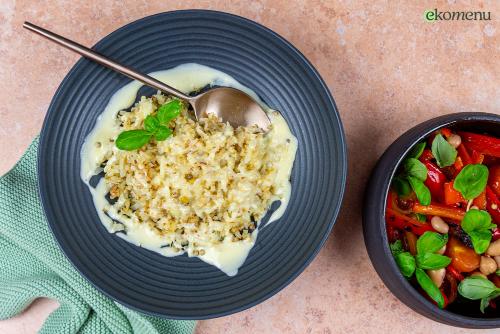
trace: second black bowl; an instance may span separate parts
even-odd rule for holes
[[[500,136],[500,115],[480,113],[458,113],[438,117],[419,124],[402,135],[388,148],[379,160],[371,175],[365,193],[363,217],[363,230],[365,243],[371,260],[378,274],[388,288],[400,300],[415,311],[433,320],[450,325],[469,328],[500,328],[500,317],[485,317],[479,311],[478,305],[465,304],[452,310],[442,310],[429,301],[404,278],[394,260],[390,250],[386,232],[385,211],[387,196],[391,181],[400,163],[415,144],[439,128],[447,127],[478,132],[487,132],[496,136]]]

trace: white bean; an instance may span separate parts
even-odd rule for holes
[[[442,284],[443,283],[446,272],[446,269],[444,268],[440,268],[442,269],[432,270],[427,270],[427,273],[432,280],[436,285],[438,287],[440,287]]]
[[[495,256],[494,258],[497,264],[497,268],[498,266],[500,269],[500,256]]]
[[[446,249],[446,243],[441,249],[437,251],[437,254],[443,255],[445,253]]]
[[[461,143],[461,137],[459,135],[453,134],[447,138],[448,143],[454,147],[455,148],[457,148]]]
[[[448,225],[441,217],[437,216],[433,216],[431,220],[431,224],[434,229],[438,232],[444,234],[448,233],[449,229],[449,227]]]
[[[495,257],[496,256],[500,256],[500,239],[497,240],[491,243],[486,251],[486,253],[487,255]]]
[[[497,264],[495,260],[493,258],[485,256],[482,256],[480,262],[480,272],[487,276],[493,273],[497,270]]]

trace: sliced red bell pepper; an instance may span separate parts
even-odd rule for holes
[[[495,241],[499,239],[500,239],[500,228],[498,227],[494,229],[492,235],[492,240]]]
[[[489,172],[488,185],[493,191],[497,196],[497,197],[500,196],[500,164],[498,165],[494,165],[489,167]]]
[[[486,191],[483,191],[480,195],[473,200],[473,205],[477,206],[480,210],[486,210],[487,204],[486,195]]]
[[[446,269],[457,281],[462,281],[464,278],[462,274],[450,264]]]
[[[466,212],[460,209],[436,203],[432,203],[431,205],[425,206],[419,204],[418,202],[413,205],[413,212],[422,214],[441,217],[450,219],[459,222],[462,220]]]
[[[492,300],[489,301],[489,307],[490,307],[494,309],[498,308],[497,307],[496,301],[492,299]]]
[[[464,166],[467,165],[472,164],[472,159],[469,154],[467,150],[463,144],[461,144],[457,147],[458,155],[461,159]]]
[[[433,198],[439,201],[443,201],[444,195],[444,184],[446,181],[446,177],[436,165],[429,161],[424,162],[424,164],[427,168],[428,172],[427,176],[428,176],[424,183],[429,189]]]
[[[471,156],[471,157],[473,164],[482,164],[484,160],[484,155],[475,150],[470,150],[472,151]]]
[[[448,298],[444,292],[440,289],[440,291],[442,295],[444,300],[443,309],[444,309],[449,305],[449,301]]]
[[[434,159],[434,157],[431,150],[429,149],[425,149],[421,155],[419,159],[421,162],[426,163],[424,162],[429,161],[433,159]]]
[[[483,164],[489,166],[487,167],[493,166],[499,164],[500,164],[500,158],[495,157],[486,155],[484,158],[483,163]]]
[[[491,188],[490,186],[486,186],[487,211],[489,212],[491,216],[493,221],[498,225],[500,225],[500,200]]]
[[[386,209],[387,208],[392,208],[393,206],[393,198],[395,195],[393,191],[389,191],[387,197]]]
[[[390,225],[386,224],[386,230],[389,242],[393,243],[394,242],[399,239],[398,237],[399,233],[397,229],[394,227]]]
[[[417,235],[421,235],[427,231],[435,231],[430,224],[422,222],[399,213],[391,208],[386,208],[386,224],[392,226],[401,230],[405,230],[409,229]]]
[[[466,201],[460,192],[459,192],[453,188],[453,182],[448,182],[444,183],[444,201],[446,205],[456,205],[463,202],[467,202]]]
[[[457,132],[461,137],[462,141],[468,149],[476,150],[480,153],[496,157],[500,157],[500,139],[490,136],[483,135],[467,132]]]

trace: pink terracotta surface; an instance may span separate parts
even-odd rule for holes
[[[293,43],[316,66],[334,95],[346,130],[349,152],[349,175],[342,213],[326,245],[312,264],[290,286],[257,307],[228,317],[199,322],[196,333],[469,333],[473,331],[454,328],[431,321],[415,313],[393,297],[377,276],[368,258],[363,242],[360,216],[364,185],[377,158],[396,137],[417,123],[444,113],[471,111],[500,112],[500,27],[499,23],[500,1],[325,1],[315,0],[193,1],[135,0],[119,1],[43,1],[1,0],[0,5],[0,100],[4,103],[0,110],[0,174],[11,168],[40,129],[46,110],[57,87],[78,57],[21,29],[23,20],[32,21],[90,46],[108,33],[129,22],[150,14],[182,8],[209,8],[241,15],[266,25]],[[10,320],[0,321],[0,333],[33,333],[40,327],[47,314],[58,306],[55,301],[40,299],[22,314]],[[423,11],[434,8],[445,10],[482,10],[491,12],[492,21],[424,22]]]

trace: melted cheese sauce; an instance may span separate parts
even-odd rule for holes
[[[159,253],[165,256],[178,256],[184,252],[175,252],[165,245],[165,241],[146,224],[134,224],[126,217],[118,213],[105,197],[108,191],[103,177],[94,189],[90,184],[91,178],[103,171],[99,164],[104,160],[105,155],[114,144],[110,139],[116,138],[121,130],[116,120],[118,112],[128,108],[134,103],[138,91],[143,84],[133,81],[120,89],[112,96],[104,111],[98,118],[95,126],[84,142],[81,153],[81,178],[89,187],[99,218],[108,231],[116,234],[127,241],[139,246]],[[272,141],[289,143],[278,165],[278,172],[276,176],[278,186],[276,193],[281,203],[280,207],[274,211],[266,225],[281,218],[286,210],[291,194],[290,176],[297,148],[297,141],[291,132],[284,118],[277,112],[267,108],[253,91],[237,82],[234,78],[224,73],[206,66],[195,64],[184,64],[169,70],[154,72],[149,75],[185,93],[198,90],[208,85],[232,87],[242,90],[251,96],[266,109],[273,125],[273,129],[267,134]],[[243,264],[256,241],[260,222],[249,240],[233,242],[227,238],[220,244],[205,248],[205,254],[196,256],[207,263],[215,266],[228,275],[233,276],[237,274],[239,268]],[[186,251],[189,256],[194,256],[189,246]]]

